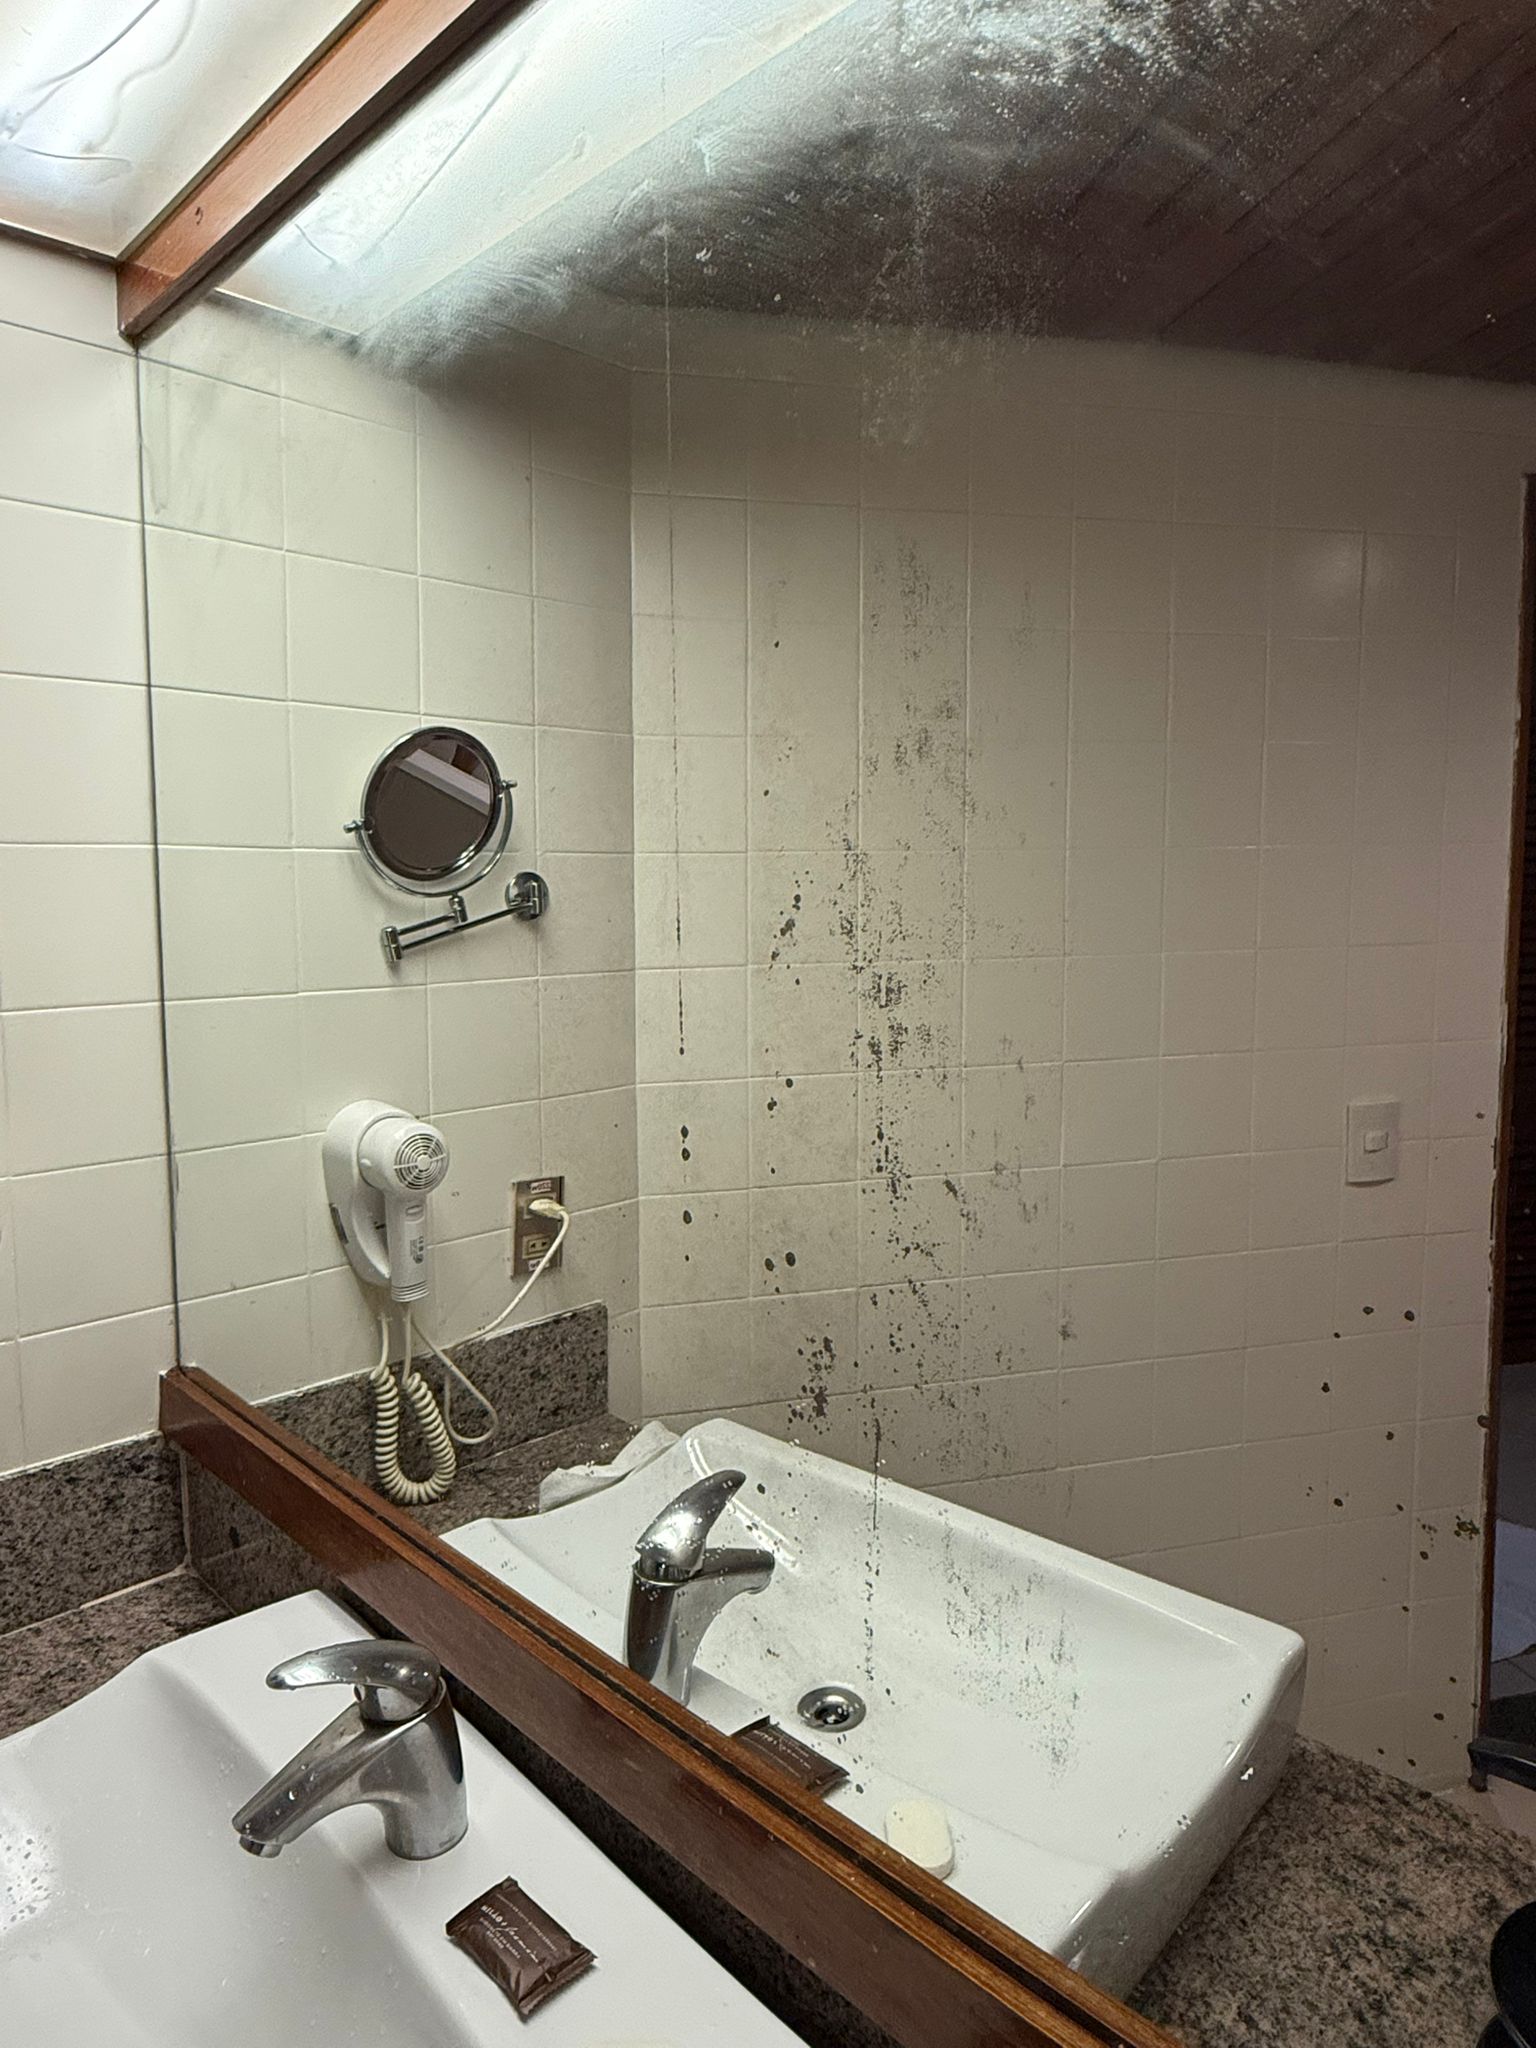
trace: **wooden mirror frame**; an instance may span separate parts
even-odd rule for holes
[[[1177,2048],[1172,2037],[943,1884],[595,1647],[199,1368],[178,1366],[161,1379],[160,1422],[165,1437],[305,1550],[332,1579],[394,1627],[430,1648],[463,1686],[748,1922],[905,2048]]]

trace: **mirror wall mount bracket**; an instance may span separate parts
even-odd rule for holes
[[[390,963],[399,964],[405,953],[444,938],[511,917],[523,922],[533,922],[544,916],[550,901],[548,884],[536,871],[520,871],[504,891],[505,908],[470,917],[464,897],[456,892],[449,895],[445,912],[406,926],[386,925],[381,928],[381,944]]]

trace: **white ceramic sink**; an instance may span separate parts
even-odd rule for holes
[[[315,1593],[245,1616],[144,1656],[96,1692],[0,1745],[0,2038],[21,2048],[259,2048],[294,2041],[390,2048],[486,2048],[518,2039],[522,2026],[501,1993],[443,1933],[448,1917],[508,1874],[598,1955],[597,1967],[541,2008],[534,2023],[540,2048],[788,2048],[798,2039],[746,1994],[472,1729],[462,1724],[470,1829],[457,1848],[430,1862],[406,1863],[385,1850],[378,1813],[356,1808],[320,1822],[273,1861],[242,1854],[229,1820],[237,1805],[347,1701],[345,1691],[279,1695],[264,1688],[265,1671],[297,1651],[363,1635],[354,1617]]]
[[[892,1803],[919,1793],[946,1805],[955,1844],[954,1888],[1111,1990],[1128,1991],[1150,1963],[1280,1777],[1299,1711],[1305,1651],[1295,1633],[733,1424],[715,1420],[695,1426],[660,1458],[606,1490],[537,1517],[471,1523],[448,1539],[617,1656],[636,1536],[665,1503],[703,1473],[736,1466],[748,1476],[712,1539],[769,1548],[777,1561],[768,1589],[733,1601],[705,1636],[691,1706],[730,1733],[767,1711],[785,1728],[846,1764],[852,1779],[831,1800],[877,1834]],[[820,1734],[797,1719],[797,1703],[813,1686],[851,1685],[867,1704],[865,1721],[845,1734]]]

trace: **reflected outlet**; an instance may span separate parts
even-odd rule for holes
[[[530,1274],[547,1251],[558,1226],[554,1219],[530,1213],[529,1206],[533,1201],[551,1199],[564,1204],[564,1179],[562,1174],[518,1181],[513,1184],[512,1245],[511,1273],[514,1279]],[[563,1262],[563,1245],[546,1268],[546,1273],[558,1270]]]

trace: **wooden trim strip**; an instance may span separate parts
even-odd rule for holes
[[[530,5],[532,0],[373,0],[341,34],[321,50],[163,216],[130,246],[118,263],[118,321],[123,336],[139,341],[235,264],[325,176],[383,125],[413,95],[426,87],[477,38]]]
[[[787,1778],[691,1715],[478,1566],[450,1552],[410,1518],[196,1368],[176,1368],[162,1379],[161,1425],[167,1437],[292,1537],[363,1602],[430,1647],[460,1680],[631,1823],[908,2048],[1173,2048],[1170,2037],[793,1785]]]

